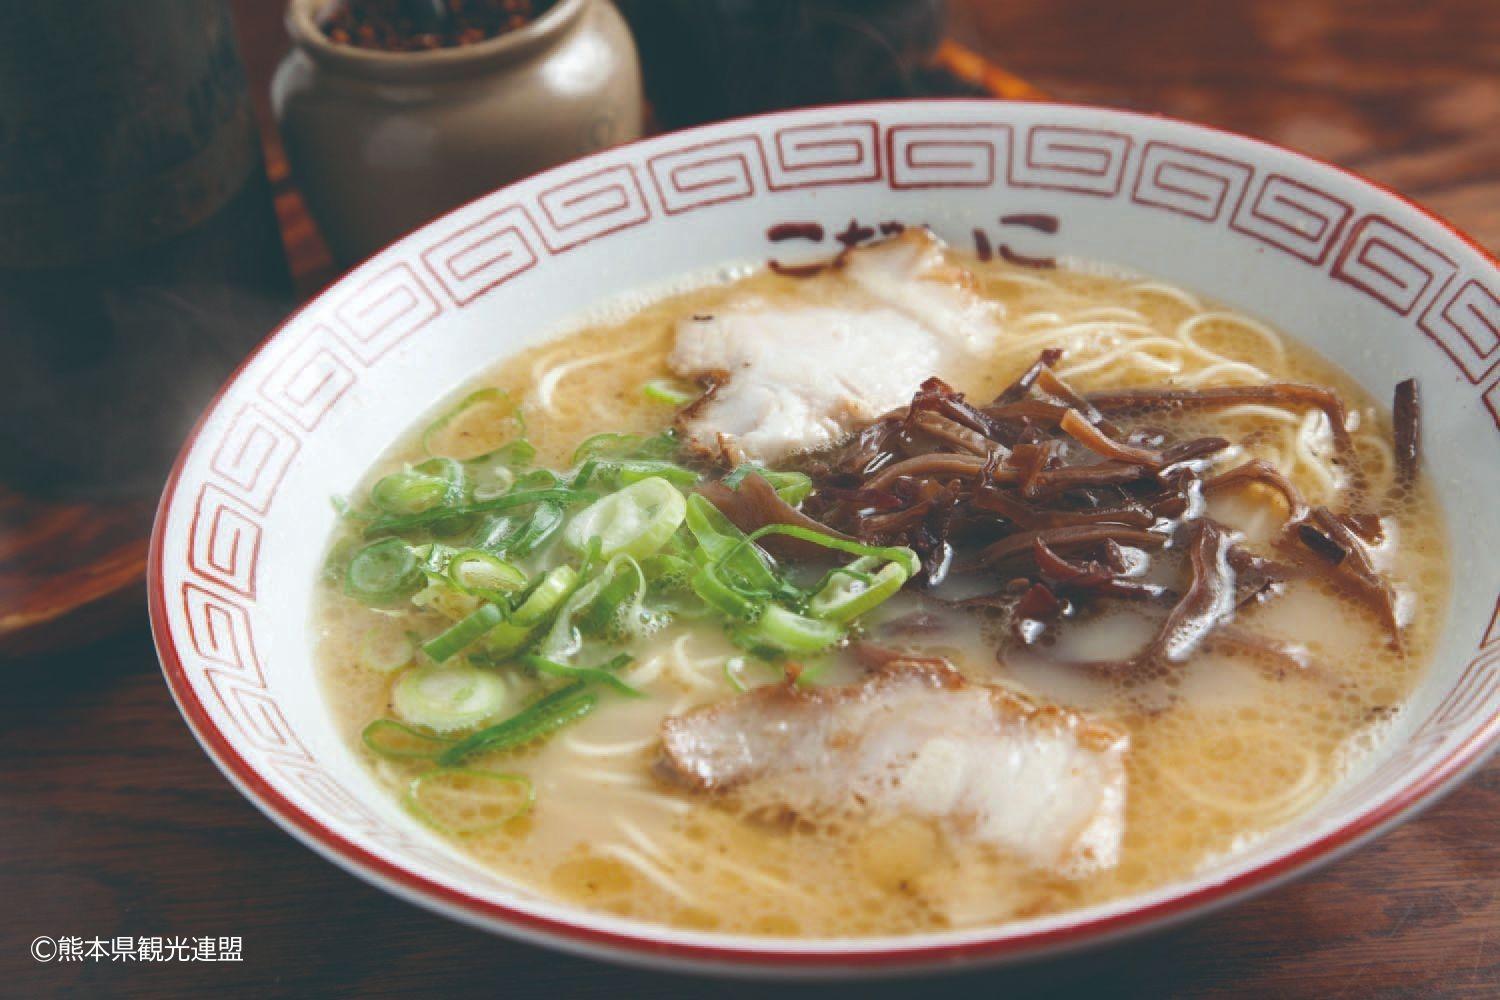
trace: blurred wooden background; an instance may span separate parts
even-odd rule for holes
[[[236,793],[194,744],[162,683],[143,621],[113,640],[7,668],[0,753],[0,994],[30,997],[66,992],[90,995],[380,996],[401,993],[527,997],[761,997],[771,988],[616,969],[504,941],[439,919],[367,887],[291,840]],[[1425,204],[1493,248],[1500,247],[1500,4],[1486,0],[951,0],[955,38],[1059,98],[1168,113],[1270,139],[1353,168]],[[1500,992],[1500,767],[1492,765],[1421,818],[1323,872],[1225,912],[1136,943],[1019,969],[878,985],[775,988],[784,997],[1008,996],[1493,997]],[[240,935],[245,945],[243,965],[35,964],[26,947],[35,935]],[[268,161],[278,185],[278,211],[302,291],[313,292],[335,274],[297,198],[267,123]],[[278,0],[235,0],[246,62],[260,95],[284,46]]]

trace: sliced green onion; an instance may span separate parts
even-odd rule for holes
[[[663,460],[645,459],[632,459],[615,461],[599,461],[597,469],[599,473],[607,475],[625,485],[629,485],[650,477],[660,477],[679,486],[691,486],[697,484],[702,478],[700,474],[679,464]]]
[[[683,557],[663,552],[659,552],[641,561],[641,566],[650,587],[657,592],[681,591],[689,588],[695,571],[693,563]]]
[[[516,490],[535,490],[555,488],[565,486],[564,480],[556,473],[547,469],[534,469],[519,476],[516,483]]]
[[[631,452],[639,446],[643,440],[639,435],[608,432],[591,435],[579,444],[572,455],[571,464],[577,465],[588,459],[604,456],[623,456]]]
[[[808,609],[813,616],[840,624],[846,624],[894,596],[908,580],[909,575],[904,566],[891,561],[873,575],[847,569],[832,571],[827,582],[809,602]]]
[[[571,489],[583,489],[589,484],[593,476],[599,470],[600,464],[599,459],[590,458],[580,465],[568,484]]]
[[[654,598],[655,614],[668,618],[687,619],[699,618],[712,613],[713,609],[700,598],[693,589],[693,581],[699,567],[682,556],[661,552],[641,562],[642,569],[646,576],[648,593]]]
[[[459,417],[480,404],[492,403],[507,410],[506,416],[517,424],[518,435],[524,435],[526,429],[524,417],[519,407],[512,404],[508,394],[496,388],[487,388],[475,391],[464,397],[456,406],[427,427],[422,436],[422,444],[425,452],[430,455],[436,454],[433,445],[433,438]]]
[[[465,460],[467,466],[493,466],[498,465],[510,468],[524,468],[530,465],[537,453],[536,447],[522,437],[490,452]]]
[[[368,749],[380,756],[395,760],[418,759],[434,759],[446,748],[454,744],[455,740],[390,719],[377,719],[368,724],[361,733],[361,740]]]
[[[504,554],[508,549],[511,539],[518,535],[526,523],[511,515],[501,515],[482,522],[470,537],[471,547],[497,554]]]
[[[591,539],[599,539],[600,555],[607,559],[619,554],[640,558],[650,555],[665,545],[683,522],[687,509],[687,502],[680,491],[665,479],[651,476],[602,498],[575,516],[566,531],[566,541],[576,550],[582,551]]]
[[[377,625],[365,631],[360,640],[355,662],[363,669],[380,674],[393,674],[410,664],[416,652],[416,643],[411,633],[392,625]]]
[[[581,609],[576,621],[580,628],[593,634],[605,634],[615,620],[621,608],[634,597],[637,601],[644,596],[645,578],[638,562],[628,557],[618,556],[609,562],[599,576],[599,586],[594,589],[594,596]]]
[[[511,617],[511,621],[525,625],[540,624],[573,591],[579,580],[579,574],[572,567],[564,565],[555,568],[548,573]]]
[[[590,458],[603,459],[631,459],[636,460],[671,459],[680,451],[675,431],[669,430],[655,436],[642,438],[639,434],[601,433],[586,439],[576,448],[571,461],[575,466]]]
[[[723,485],[736,490],[749,474],[757,474],[767,481],[779,496],[788,503],[794,505],[798,504],[809,495],[812,489],[812,480],[808,475],[795,471],[774,471],[754,462],[743,462],[722,479]]]
[[[437,758],[440,765],[451,766],[474,754],[508,750],[531,743],[588,714],[595,706],[597,698],[586,690],[586,682],[576,681],[543,697],[510,718],[472,734],[445,751]]]
[[[760,616],[766,602],[748,597],[724,580],[719,563],[710,563],[699,568],[690,581],[692,589],[704,602],[731,618],[746,622],[752,622]]]
[[[759,619],[752,624],[739,627],[732,636],[738,643],[763,656],[766,652],[808,654],[822,651],[838,641],[844,633],[836,624],[795,613],[773,603],[765,608]]]
[[[342,584],[346,576],[349,565],[360,544],[357,540],[348,536],[342,536],[332,545],[325,558],[322,573],[323,579],[329,583]]]
[[[417,776],[409,785],[403,800],[407,808],[422,821],[443,833],[461,836],[473,836],[493,831],[528,813],[534,804],[535,792],[532,782],[524,775],[460,768],[439,768]],[[479,810],[482,815],[473,819],[458,819]],[[495,794],[503,787],[505,795]]]
[[[445,575],[430,574],[428,585],[411,596],[411,604],[418,609],[433,611],[452,621],[458,621],[475,612],[483,602],[483,598],[465,592],[453,586]]]
[[[381,511],[391,515],[411,515],[454,506],[463,502],[466,478],[462,465],[452,460],[439,458],[426,461],[417,466],[390,474],[377,481],[371,492],[371,500]]]
[[[565,488],[544,488],[532,490],[516,490],[496,498],[404,516],[388,516],[377,519],[365,528],[366,536],[403,531],[415,527],[426,526],[443,520],[477,514],[498,512],[545,502],[571,503],[595,500],[594,494]]]
[[[413,553],[418,559],[424,571],[431,575],[440,575],[445,573],[448,562],[452,555],[459,550],[440,542],[429,542],[412,548]]]
[[[491,553],[480,549],[468,549],[453,554],[447,562],[447,576],[461,591],[495,600],[497,595],[523,589],[528,582],[526,574],[519,568]]]
[[[469,464],[472,498],[477,501],[484,501],[505,495],[516,485],[516,475],[512,470],[502,465],[476,467]]]
[[[709,561],[719,563],[749,589],[768,595],[779,593],[782,583],[771,567],[769,557],[729,520],[722,512],[703,496],[695,493],[688,497],[685,522]]]
[[[419,474],[440,479],[461,489],[467,481],[467,474],[463,464],[451,458],[443,457],[432,457],[414,466],[411,471]]]
[[[486,602],[446,630],[422,645],[422,652],[439,664],[453,657],[483,636],[503,620],[503,614],[495,604]]]
[[[521,604],[502,622],[485,634],[484,643],[486,651],[497,656],[507,655],[522,647],[530,637],[569,596],[577,586],[580,575],[572,568],[563,564],[548,572]]]
[[[505,707],[509,693],[507,683],[496,674],[460,663],[417,667],[402,675],[392,691],[392,704],[398,714],[409,723],[443,733],[469,728],[491,719]]]
[[[688,496],[685,523],[703,551],[710,560],[718,561],[733,552],[739,542],[743,541],[745,536],[718,508],[700,494],[695,493]]]
[[[685,383],[671,379],[654,379],[642,384],[641,392],[649,400],[671,406],[681,407],[704,394]]]
[[[542,674],[570,680],[601,684],[609,687],[629,697],[644,697],[644,693],[623,681],[615,672],[632,662],[633,658],[628,654],[620,654],[598,667],[578,667],[562,664],[538,655],[528,655],[520,658],[522,663]]]
[[[643,439],[628,457],[635,459],[673,459],[680,453],[681,447],[675,429],[670,428],[654,436]]]
[[[838,641],[842,636],[842,630],[832,624],[807,617],[774,604],[768,606],[754,627],[759,634],[774,645],[789,652],[808,653],[819,651]]]
[[[565,519],[565,511],[562,505],[554,503],[541,503],[536,506],[529,521],[508,545],[508,551],[517,556],[525,556],[541,547],[561,528]]]
[[[413,551],[401,540],[392,538],[376,542],[361,549],[352,557],[346,570],[344,588],[349,595],[368,604],[387,604],[410,595],[421,587],[423,578],[422,567]]]
[[[442,516],[431,520],[424,526],[428,532],[437,537],[457,541],[471,533],[476,519],[473,515],[459,515]]]
[[[627,556],[619,555],[611,559],[599,576],[603,582],[597,589],[596,595],[585,604],[580,604],[576,623],[583,632],[616,640],[638,637],[656,631],[670,620],[670,616],[659,609],[646,606],[648,587],[645,572],[637,561]]]
[[[423,512],[440,506],[450,496],[450,484],[439,478],[406,470],[383,477],[372,488],[371,499],[380,510],[386,513],[403,515]]]
[[[811,492],[813,487],[812,478],[804,473],[794,471],[776,472],[762,473],[782,500],[794,506],[799,505]]]
[[[914,550],[904,546],[883,547],[867,545],[850,540],[837,538],[820,532],[794,525],[772,524],[756,530],[746,538],[746,542],[754,542],[771,535],[783,535],[812,543],[827,548],[859,556],[871,557],[895,563],[903,567],[909,576],[915,576],[920,570],[920,560]]]
[[[752,473],[765,473],[765,467],[756,462],[743,461],[723,477],[721,481],[723,485],[733,490],[738,490],[742,482]]]
[[[583,637],[579,619],[599,598],[616,573],[616,564],[612,562],[601,571],[575,589],[555,615],[547,634],[540,644],[540,654],[554,660],[561,660],[576,654],[582,646]],[[586,571],[591,559],[585,559]]]

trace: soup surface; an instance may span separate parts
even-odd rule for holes
[[[674,352],[691,318],[841,306],[837,276],[795,277],[762,272],[665,298],[502,361],[392,448],[350,499],[353,509],[335,541],[316,616],[326,697],[340,728],[382,783],[484,865],[533,892],[593,909],[688,928],[794,936],[889,934],[979,925],[1060,911],[1155,888],[1240,849],[1309,806],[1377,741],[1420,675],[1443,620],[1448,574],[1442,520],[1427,483],[1402,474],[1389,414],[1335,367],[1276,331],[1170,285],[1067,268],[1037,270],[947,253],[1000,331],[979,353],[930,372],[972,401],[994,400],[1047,351],[1061,385],[1104,402],[1112,390],[1181,390],[1294,383],[1328,387],[1346,406],[1343,441],[1323,408],[1271,396],[1222,405],[1120,406],[1099,427],[1147,452],[1213,435],[1226,443],[1194,461],[1196,480],[1165,544],[1021,545],[1003,559],[958,541],[948,567],[928,551],[897,593],[838,625],[838,639],[753,637],[680,580],[657,578],[675,544],[690,570],[699,552],[687,523],[656,553],[639,541],[660,509],[615,511],[638,558],[621,562],[568,532],[597,499],[557,494],[555,534],[532,504],[434,521],[430,511],[451,475],[431,455],[468,460],[462,505],[528,490],[565,489],[591,453],[612,481],[593,490],[605,497],[667,463],[712,481],[743,455],[723,437],[716,451],[693,446],[678,407],[699,392]],[[566,564],[603,578],[614,595],[567,636],[519,611],[550,569]],[[823,744],[811,729],[847,704],[883,705],[868,681],[894,670],[956,670],[912,682],[912,705],[946,742],[904,732],[900,706],[883,722],[843,718]],[[860,500],[845,499],[830,468],[838,463],[790,453],[764,465],[807,472],[813,480],[769,477],[793,504],[850,532]],[[900,796],[856,795],[863,765],[847,746],[874,742],[880,724],[915,746],[927,770],[902,770]],[[389,596],[349,587],[351,554],[385,535],[423,562],[423,576]],[[1046,469],[1079,440],[1023,422],[986,476],[1010,468],[1028,490],[1022,455]],[[824,549],[768,562],[808,591],[858,552]],[[459,746],[560,691],[573,700],[533,732]],[[1349,514],[1333,525],[1293,511],[1270,476],[1201,486],[1258,458],[1282,476],[1305,507]],[[938,475],[894,484],[890,504],[946,503],[967,487]],[[1003,720],[966,745],[957,702],[979,690]],[[1388,590],[1388,608],[1326,566],[1367,558]],[[1056,803],[1084,788],[1106,844],[1083,845],[1076,817]],[[982,773],[1001,749],[1023,762],[994,780],[947,788],[960,767]],[[715,739],[764,754],[742,773],[716,748]],[[1211,595],[1198,555],[1215,560],[1234,592]],[[432,674],[434,659],[478,667],[482,690],[462,675]],[[458,574],[441,560],[472,549],[497,554],[498,567],[476,556]],[[1111,596],[1077,574],[1090,566],[1126,587]],[[1103,487],[1069,501],[1078,509],[1111,507]],[[1024,812],[1027,824],[1072,824],[1063,835],[1005,824]],[[770,712],[787,741],[772,745],[755,711]],[[686,720],[673,753],[662,744],[666,719]],[[1172,611],[1201,597],[1218,607],[1205,618]],[[955,454],[985,449],[946,424]],[[428,671],[426,688],[396,691],[416,671]],[[1045,752],[1073,755],[1055,770],[1042,763]],[[796,621],[820,621],[814,600]]]

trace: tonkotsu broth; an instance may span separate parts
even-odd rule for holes
[[[499,831],[455,840],[485,866],[542,895],[594,909],[694,929],[804,936],[890,934],[983,924],[1069,909],[1159,887],[1245,845],[1310,805],[1377,741],[1423,671],[1443,621],[1448,575],[1441,511],[1421,478],[1395,508],[1381,567],[1411,604],[1405,658],[1391,651],[1374,616],[1313,580],[1294,581],[1283,598],[1241,612],[1242,628],[1302,643],[1325,671],[1278,679],[1234,656],[1200,651],[1172,680],[1178,699],[1159,712],[1105,680],[1028,656],[998,666],[992,639],[973,617],[952,615],[949,628],[909,639],[905,645],[948,656],[969,679],[1003,685],[1120,723],[1129,731],[1127,822],[1118,866],[1077,880],[1034,871],[989,849],[955,846],[917,819],[790,829],[752,822],[664,782],[653,773],[660,720],[666,715],[734,696],[733,677],[751,686],[777,680],[777,670],[730,644],[716,624],[674,624],[630,649],[638,659],[620,675],[648,698],[608,698],[589,716],[525,751],[476,759],[471,766],[528,774],[535,784],[535,807]],[[1285,337],[1167,285],[1071,270],[1039,271],[967,260],[986,294],[1006,308],[1005,334],[988,370],[936,372],[975,399],[989,399],[1050,346],[1066,351],[1056,371],[1080,390],[1140,386],[1208,386],[1291,380],[1327,386],[1340,394],[1358,421],[1352,433],[1374,497],[1385,497],[1395,478],[1388,415],[1342,372]],[[818,294],[815,285],[763,272],[734,281],[673,296],[501,362],[471,387],[497,386],[522,402],[538,466],[564,468],[578,442],[600,431],[657,432],[672,421],[673,409],[642,397],[641,384],[665,376],[676,319],[712,310],[733,293],[751,289],[771,299]],[[323,588],[317,615],[325,693],[341,731],[395,795],[428,765],[377,758],[360,745],[361,728],[389,713],[391,677],[355,666],[355,645],[377,614],[330,587]],[[1315,504],[1336,491],[1327,426],[1322,413],[1240,405],[1172,419],[1173,432],[1222,434],[1275,464]],[[1251,490],[1213,499],[1211,513],[1261,544],[1282,521],[1282,509]],[[1074,630],[1065,641],[1079,658],[1117,653],[1145,639],[1139,621],[1116,615]],[[425,456],[417,432],[389,451],[366,482]],[[504,443],[511,429],[478,430],[463,450],[474,455]],[[848,683],[861,671],[837,655],[816,682]],[[875,613],[887,621],[922,605],[921,594],[904,593]]]

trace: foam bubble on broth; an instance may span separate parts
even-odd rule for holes
[[[950,657],[967,676],[1098,713],[1129,729],[1127,821],[1119,866],[1076,881],[1029,868],[991,849],[945,841],[934,827],[914,820],[843,815],[815,827],[761,823],[660,784],[652,771],[660,718],[734,695],[725,665],[745,657],[713,626],[679,623],[627,649],[638,657],[623,676],[649,696],[638,701],[618,699],[538,747],[472,761],[473,766],[525,772],[535,781],[537,802],[532,814],[489,835],[457,841],[476,861],[533,890],[600,911],[688,928],[794,937],[889,934],[978,925],[1061,911],[1150,890],[1242,849],[1308,807],[1379,746],[1422,672],[1444,620],[1449,566],[1440,511],[1429,482],[1395,492],[1388,415],[1340,370],[1274,331],[1171,286],[1099,267],[1038,271],[970,261],[985,294],[1005,305],[1007,334],[987,367],[938,374],[977,398],[988,398],[1049,347],[1065,348],[1058,374],[1080,389],[1298,381],[1333,387],[1359,417],[1352,437],[1366,468],[1370,497],[1397,496],[1382,567],[1400,582],[1412,609],[1405,659],[1391,652],[1373,618],[1317,581],[1293,581],[1285,598],[1242,612],[1241,626],[1305,644],[1326,669],[1314,677],[1273,678],[1243,657],[1204,653],[1167,681],[1179,698],[1168,711],[1149,711],[1121,684],[1039,662],[994,663],[992,638],[976,627],[911,638],[911,645]],[[472,386],[498,386],[522,401],[540,466],[563,467],[579,441],[599,431],[655,433],[672,412],[639,393],[643,382],[665,376],[674,320],[748,290],[772,299],[819,293],[794,279],[758,272],[648,300],[636,296],[566,336],[500,362]],[[371,758],[358,744],[364,724],[388,713],[391,679],[355,667],[354,650],[372,612],[328,589],[317,612],[322,680],[330,709],[351,746],[369,760],[377,780],[398,795],[420,766]],[[1324,502],[1344,481],[1329,460],[1326,421],[1264,406],[1174,415],[1173,434],[1217,434],[1246,444],[1243,458],[1261,457],[1280,467],[1312,503]],[[1285,512],[1258,487],[1213,500],[1214,509],[1258,547],[1257,511]],[[1136,643],[1138,626],[1100,619],[1085,644]],[[379,462],[368,481],[422,455],[416,432]],[[773,674],[752,661],[738,668],[748,683],[765,683]],[[860,671],[842,661],[822,681],[852,682]],[[916,607],[919,599],[902,594],[882,614],[891,618]],[[535,390],[553,377],[545,406]]]

